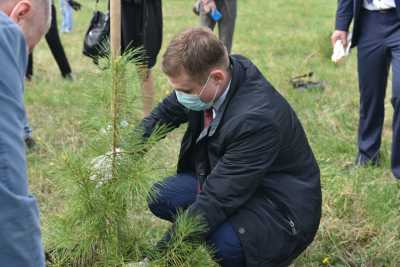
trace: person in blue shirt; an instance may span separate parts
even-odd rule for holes
[[[45,266],[43,249],[41,241],[39,214],[35,198],[30,195],[28,188],[24,142],[23,138],[24,132],[24,122],[26,117],[23,99],[24,79],[27,61],[28,51],[34,47],[48,30],[50,21],[50,0],[0,0],[0,130],[0,265],[14,267],[38,267]]]

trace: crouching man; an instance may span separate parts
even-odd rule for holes
[[[312,242],[319,225],[321,213],[321,194],[319,169],[300,122],[291,107],[263,76],[256,66],[243,56],[229,56],[225,47],[211,31],[205,28],[191,28],[177,35],[170,43],[163,57],[162,68],[174,90],[142,122],[145,137],[149,136],[157,125],[167,125],[172,129],[184,123],[189,123],[182,142],[176,175],[154,185],[157,195],[149,204],[150,209],[157,217],[174,222],[178,209],[185,209],[191,214],[200,215],[207,225],[208,231],[203,237],[216,251],[215,259],[224,267],[287,266]]]

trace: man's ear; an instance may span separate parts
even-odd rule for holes
[[[215,70],[211,71],[210,75],[212,76],[215,81],[219,82],[223,81],[225,77],[225,72],[220,69],[213,69]]]
[[[12,20],[18,24],[18,23],[28,15],[32,8],[32,5],[30,1],[28,0],[22,0],[17,3],[11,11],[10,16],[9,16]]]

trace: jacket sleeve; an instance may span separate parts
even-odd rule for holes
[[[2,266],[13,266],[40,267],[45,266],[43,248],[41,242],[41,237],[39,221],[39,213],[35,198],[29,194],[26,167],[25,151],[23,139],[23,121],[26,115],[23,103],[23,79],[25,71],[27,54],[27,47],[22,33],[18,26],[2,19],[4,15],[0,14],[0,60],[2,68],[0,72],[0,204],[0,261]]]
[[[225,153],[211,172],[203,186],[203,190],[189,209],[189,213],[198,214],[204,218],[209,233],[213,231],[223,222],[252,197],[280,150],[281,137],[276,127],[271,123],[266,121],[265,116],[246,116],[246,118],[238,119],[242,123],[232,128],[231,137],[227,138]]]
[[[338,6],[336,14],[336,20],[335,29],[338,30],[344,31],[348,31],[349,29],[350,24],[353,18],[354,12],[354,0],[339,0],[338,2]]]
[[[140,132],[144,139],[147,139],[158,128],[162,128],[166,130],[161,132],[165,134],[169,132],[178,127],[183,123],[188,122],[188,110],[178,102],[176,97],[175,92],[173,92],[165,98],[151,113],[148,117],[144,118],[137,128],[136,127],[135,132]]]

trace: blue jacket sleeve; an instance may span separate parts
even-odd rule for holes
[[[335,28],[336,30],[347,31],[349,30],[349,27],[354,15],[354,0],[339,0],[336,15],[336,23]]]
[[[40,233],[39,214],[35,198],[29,194],[26,167],[25,149],[23,138],[23,122],[25,118],[25,111],[23,101],[23,82],[26,64],[27,52],[27,47],[23,36],[17,25],[12,22],[0,12],[0,129],[0,253],[0,261],[2,266],[30,267],[44,267],[44,256]]]

